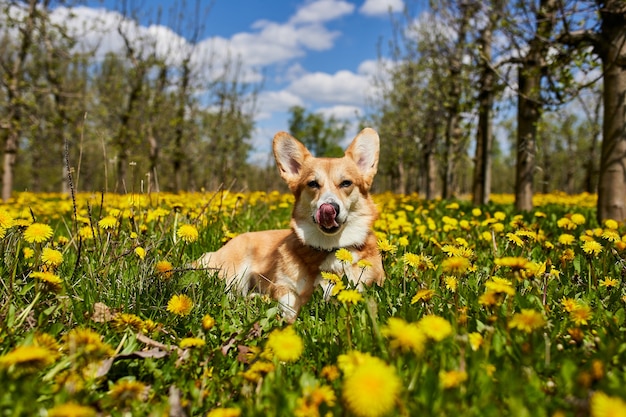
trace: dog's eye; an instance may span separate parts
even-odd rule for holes
[[[340,183],[340,188],[347,188],[351,186],[353,184],[352,181],[348,180],[345,180]]]
[[[320,187],[319,183],[315,180],[311,180],[313,181],[309,181],[307,184],[308,187],[316,189],[320,188]]]

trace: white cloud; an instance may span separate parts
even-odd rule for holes
[[[359,10],[359,12],[365,15],[372,16],[384,16],[388,14],[390,10],[393,12],[402,12],[404,9],[404,4],[403,0],[366,0]]]
[[[316,0],[304,5],[303,7],[299,8],[295,15],[289,21],[294,24],[299,23],[321,23],[336,19],[345,15],[350,14],[354,11],[355,6],[347,1],[327,0]]]
[[[268,119],[273,112],[287,112],[290,107],[297,106],[303,106],[304,104],[303,100],[298,96],[286,90],[279,91],[268,91],[260,93],[257,100],[257,107],[258,111],[257,120]]]
[[[303,98],[315,101],[321,103],[333,103],[359,105],[363,104],[371,87],[369,77],[345,70],[332,74],[318,72],[307,74],[299,79],[292,82],[287,88],[290,92]]]
[[[336,105],[338,106],[326,107],[317,109],[316,112],[322,115],[326,118],[333,117],[339,120],[352,120],[357,119],[361,116],[363,112],[362,108],[357,106],[343,105]]]

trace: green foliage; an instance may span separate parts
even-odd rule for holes
[[[307,113],[304,107],[299,106],[295,106],[290,109],[289,132],[303,143],[311,152],[314,156],[321,157],[339,157],[343,156],[343,148],[339,145],[339,141],[345,138],[347,126],[347,122],[342,122],[333,117],[326,118],[322,115],[315,113]]]
[[[370,415],[384,415],[380,404],[391,401],[388,415],[579,415],[603,416],[601,404],[614,411],[625,410],[624,346],[621,342],[625,319],[623,273],[626,262],[626,229],[618,223],[595,224],[595,196],[542,195],[536,197],[533,213],[515,213],[511,196],[494,195],[492,204],[478,208],[464,201],[425,201],[414,196],[383,194],[374,197],[382,213],[375,226],[387,276],[384,286],[367,288],[353,304],[342,300],[341,291],[326,301],[318,290],[292,327],[284,325],[276,303],[264,297],[243,297],[233,294],[209,271],[191,270],[189,263],[238,232],[287,227],[293,197],[277,193],[78,195],[75,207],[66,196],[22,193],[12,204],[0,206],[0,272],[2,276],[0,320],[0,415],[38,415],[60,407],[82,408],[86,415],[101,409],[112,415],[161,415],[181,407],[189,415],[204,415],[215,408],[223,415],[359,415],[359,404],[371,404]],[[392,391],[381,391],[373,403],[354,369],[377,370],[370,378],[383,378]],[[293,350],[295,341],[300,340],[303,351]]]

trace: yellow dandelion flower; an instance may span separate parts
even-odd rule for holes
[[[558,242],[563,245],[570,245],[575,242],[575,238],[573,235],[566,233],[562,233],[558,238]]]
[[[369,270],[373,266],[371,262],[369,260],[365,259],[362,259],[357,262],[357,266],[362,269],[365,270]]]
[[[63,261],[63,255],[60,251],[47,247],[42,250],[41,257],[42,262],[46,265],[55,268],[59,266]]]
[[[341,281],[341,278],[336,274],[332,272],[322,271],[321,274],[322,278],[332,283],[337,283]]]
[[[377,241],[377,243],[378,249],[382,252],[387,252],[393,254],[397,251],[397,246],[394,245],[390,243],[388,239],[381,239]]]
[[[173,266],[169,261],[165,260],[161,260],[156,263],[155,268],[156,273],[161,277],[167,279],[171,278],[171,277],[173,273]]]
[[[357,417],[377,417],[385,415],[394,409],[401,386],[401,382],[396,373],[394,368],[378,358],[372,357],[368,357],[364,362],[345,378],[342,390],[342,396],[348,410]]]
[[[524,242],[517,234],[509,232],[506,236],[507,236],[508,240],[513,243],[517,246],[519,247],[523,247],[524,246]]]
[[[497,293],[495,291],[487,289],[484,294],[480,295],[478,300],[479,304],[487,307],[496,305],[498,304],[500,300]]]
[[[426,315],[419,320],[418,324],[420,328],[428,338],[438,342],[444,339],[452,334],[452,327],[450,323],[445,319],[441,317],[434,315]]]
[[[446,288],[447,289],[452,292],[456,292],[458,284],[458,281],[456,277],[452,276],[444,276],[444,281]]]
[[[577,225],[572,221],[568,218],[564,217],[557,220],[557,226],[560,228],[567,230],[572,230],[576,229]]]
[[[139,381],[128,379],[121,379],[111,386],[109,390],[109,394],[112,399],[119,403],[126,404],[136,401],[143,401],[147,399],[149,390],[149,387],[145,384]]]
[[[603,248],[601,244],[594,240],[589,240],[591,241],[586,241],[582,246],[582,250],[587,254],[596,256],[602,252]]]
[[[182,349],[195,348],[205,346],[206,344],[205,340],[200,338],[194,337],[188,337],[182,339],[179,344],[179,347]]]
[[[571,312],[575,310],[578,306],[579,305],[578,301],[572,298],[564,298],[561,300],[561,304],[566,312]]]
[[[46,241],[52,237],[53,233],[53,229],[49,225],[41,223],[33,223],[28,226],[24,232],[24,238],[27,242],[32,243],[41,243]]]
[[[403,260],[404,264],[413,268],[420,270],[434,269],[434,265],[430,257],[420,254],[419,255],[412,253],[408,252],[403,255]]]
[[[184,224],[179,227],[177,232],[177,236],[182,240],[187,243],[192,243],[196,241],[199,237],[199,233],[197,229],[194,225],[188,224]]]
[[[476,351],[482,346],[483,342],[483,337],[480,333],[476,332],[471,332],[468,336],[469,343],[472,350]]]
[[[386,325],[381,330],[382,335],[390,339],[390,347],[405,352],[411,351],[417,354],[421,354],[424,350],[427,339],[426,336],[416,323],[408,323],[401,318],[391,317]]]
[[[118,220],[115,216],[108,215],[103,218],[98,222],[98,226],[102,229],[108,230],[111,229],[115,229],[118,225]]]
[[[60,355],[61,346],[59,344],[53,336],[47,333],[35,333],[34,343],[36,346],[40,346],[45,348],[49,351],[51,356],[55,359]]]
[[[46,271],[35,271],[30,274],[30,278],[34,278],[48,286],[50,290],[56,291],[60,290],[62,281],[60,277],[52,272]]]
[[[226,407],[224,408],[216,408],[209,411],[206,417],[240,417],[241,415],[241,410],[238,408],[230,407]]]
[[[14,226],[14,220],[13,218],[6,210],[2,209],[0,209],[0,228],[4,229],[8,229]]]
[[[339,368],[335,365],[325,365],[320,372],[320,376],[326,379],[331,382],[337,379],[340,375]]]
[[[523,310],[519,313],[514,314],[509,323],[508,327],[529,333],[537,329],[544,327],[546,322],[543,316],[540,312],[530,309],[521,309]]]
[[[586,220],[585,216],[579,213],[575,213],[571,215],[571,220],[573,223],[577,225],[581,225],[585,224]]]
[[[121,331],[127,330],[138,331],[142,331],[144,326],[142,319],[138,316],[134,314],[128,313],[119,313],[115,315],[112,321],[112,326],[117,329]]]
[[[23,248],[23,256],[25,260],[30,259],[34,256],[34,251],[32,248],[26,247],[27,248]]]
[[[609,288],[610,287],[617,287],[619,284],[619,280],[612,278],[611,278],[608,277],[603,280],[600,281],[600,286]]]
[[[216,323],[214,318],[208,314],[207,314],[203,316],[202,321],[202,326],[204,330],[209,330],[215,326],[215,322]]]
[[[90,359],[101,359],[105,357],[111,357],[114,353],[114,349],[108,344],[102,341],[102,336],[98,333],[90,329],[84,328],[74,328],[63,336],[64,344],[63,349],[71,354],[78,354]]]
[[[480,208],[473,208],[471,212],[473,217],[478,217],[482,215],[482,212]]]
[[[146,255],[146,252],[144,248],[139,246],[134,249],[134,253],[142,260],[144,260]]]
[[[351,252],[347,249],[345,248],[341,248],[335,251],[335,258],[340,261],[346,264],[352,264],[353,262],[353,256]]]
[[[590,306],[580,303],[578,303],[576,307],[570,312],[569,311],[571,320],[578,326],[583,325],[587,325],[589,320],[592,318],[592,312]]]
[[[435,292],[434,290],[430,289],[420,289],[416,293],[411,300],[411,304],[414,304],[420,301],[422,301],[426,302],[430,300],[434,296]]]
[[[172,296],[168,302],[167,311],[180,316],[184,316],[189,315],[193,307],[193,302],[189,296],[183,294]]]
[[[515,294],[515,290],[512,284],[509,280],[497,277],[493,277],[485,283],[486,288],[491,291],[497,294],[504,294],[512,296]]]
[[[350,289],[344,289],[337,294],[337,300],[345,304],[356,304],[363,300],[363,296],[359,291]]]
[[[277,359],[282,362],[293,362],[299,359],[304,349],[304,345],[302,339],[296,333],[293,327],[289,326],[281,330],[279,329],[273,330],[269,335],[266,347],[271,350]]]
[[[503,257],[501,258],[496,258],[494,261],[497,266],[508,267],[514,270],[520,270],[525,268],[528,262],[525,258],[519,257]]]
[[[30,370],[34,371],[44,368],[52,363],[55,358],[47,348],[37,345],[32,345],[28,346],[20,346],[5,354],[0,357],[0,367],[5,368],[14,367],[18,367],[23,370]]]
[[[617,231],[612,229],[604,229],[601,235],[602,238],[610,242],[616,242],[621,241],[621,237]]]
[[[461,274],[465,273],[470,266],[470,262],[467,258],[459,256],[452,256],[454,257],[447,258],[443,260],[441,265],[444,272],[450,273]]]
[[[142,330],[143,333],[151,333],[157,331],[161,326],[157,323],[150,319],[146,319],[148,320],[143,321],[143,325]]]
[[[63,404],[59,405],[52,408],[47,411],[47,417],[94,417],[97,415],[96,410],[88,406],[84,406],[73,402]]]
[[[618,397],[612,397],[600,391],[593,392],[590,402],[591,417],[621,417],[626,416],[626,402],[622,399]]]
[[[465,371],[453,370],[448,371],[441,371],[439,374],[439,379],[441,384],[444,389],[449,389],[457,387],[467,380],[468,376]]]

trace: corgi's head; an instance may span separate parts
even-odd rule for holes
[[[275,135],[273,142],[274,155],[281,175],[296,198],[293,212],[292,227],[302,242],[310,246],[325,250],[330,250],[342,247],[359,246],[363,244],[377,215],[376,208],[369,195],[369,190],[377,170],[379,155],[379,136],[373,129],[366,128],[355,137],[342,158],[315,158],[304,145],[287,133],[281,131]]]

